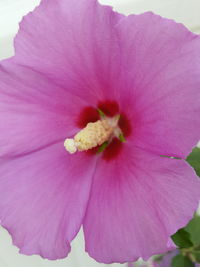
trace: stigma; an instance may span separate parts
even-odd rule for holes
[[[86,151],[95,147],[100,146],[106,142],[110,143],[114,137],[118,137],[118,139],[121,134],[121,131],[118,126],[118,121],[120,117],[121,116],[116,116],[112,118],[103,117],[102,119],[95,122],[91,122],[87,124],[85,128],[84,128],[73,137],[75,138],[67,138],[64,143],[64,146],[67,151],[71,154],[72,154],[78,151]]]

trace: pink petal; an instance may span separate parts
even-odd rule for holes
[[[141,15],[132,15],[120,21],[117,26],[122,56],[121,67],[124,72],[124,78],[119,86],[124,89],[120,90],[121,96],[121,105],[128,114],[132,113],[132,122],[134,126],[134,134],[133,138],[136,146],[140,147],[158,154],[172,156],[185,157],[191,152],[191,148],[195,146],[200,137],[200,89],[200,37],[188,31],[183,25],[175,23],[174,21],[162,18],[149,12]]]
[[[72,92],[86,98],[95,104],[99,99],[103,98],[104,94],[109,92],[108,88],[111,86],[111,82],[118,76],[119,68],[119,60],[118,45],[116,41],[117,37],[114,32],[114,26],[123,16],[112,11],[111,7],[106,6],[102,6],[95,0],[80,0],[75,2],[70,0],[43,0],[40,6],[24,18],[20,25],[20,30],[15,40],[16,54],[15,59],[22,64],[30,66],[45,73],[54,78],[56,78],[58,83],[62,85],[70,81],[77,81],[77,88],[71,88]]]
[[[23,157],[14,158],[11,160],[1,160],[0,177],[0,215],[1,223],[12,235],[14,244],[20,248],[20,252],[28,255],[37,254],[49,259],[63,258],[70,252],[70,241],[74,238],[80,227],[85,211],[88,199],[95,166],[95,157],[87,157],[84,153],[79,153],[73,156],[66,153],[62,143],[50,146],[38,152],[32,153]]]
[[[200,186],[200,182],[189,165],[182,160],[171,159],[157,156],[139,149],[133,149],[127,141],[123,149],[122,155],[112,164],[106,161],[102,161],[98,166],[94,179],[86,215],[84,221],[84,229],[86,244],[86,251],[99,262],[109,263],[116,262],[130,262],[135,261],[140,257],[147,259],[154,254],[159,254],[168,251],[169,243],[169,237],[189,221],[198,205]]]
[[[12,60],[4,61],[0,68],[0,117],[0,155],[7,156],[19,155],[29,153],[36,150],[41,149],[47,146],[60,141],[64,142],[65,138],[70,136],[77,132],[76,120],[79,115],[82,108],[89,104],[83,99],[74,95],[73,96],[68,92],[63,87],[56,85],[55,81],[38,72],[33,70],[30,68],[17,65]]]

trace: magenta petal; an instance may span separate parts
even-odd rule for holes
[[[84,221],[84,229],[86,245],[86,251],[99,262],[109,263],[116,262],[127,262],[136,261],[140,256],[147,260],[151,255],[162,253],[167,251],[169,246],[169,237],[188,222],[198,205],[200,186],[200,182],[191,167],[182,160],[173,159],[161,157],[136,149],[125,147],[121,157],[111,164],[106,161],[101,161],[96,171],[86,214]]]
[[[134,139],[135,145],[158,154],[172,156],[185,157],[191,152],[191,148],[195,146],[200,137],[200,89],[200,36],[194,34],[188,31],[183,25],[175,23],[174,21],[162,18],[152,13],[147,13],[139,15],[132,15],[120,21],[117,27],[120,42],[121,52],[123,56],[121,63],[123,69],[128,71],[124,72],[123,89],[121,91],[121,104],[126,111],[132,114],[132,120],[134,127]]]
[[[36,150],[41,149],[56,142],[60,141],[64,142],[65,138],[70,136],[77,132],[76,120],[82,108],[89,104],[83,99],[74,95],[73,96],[62,87],[57,85],[55,80],[52,80],[44,75],[27,67],[19,66],[11,59],[2,63],[0,67],[0,148],[0,156],[14,156],[29,153]]]
[[[1,223],[12,235],[14,244],[20,248],[20,252],[30,255],[33,254],[39,254],[43,257],[50,259],[64,258],[70,250],[69,242],[73,239],[80,227],[85,211],[89,195],[92,178],[95,166],[95,158],[89,157],[82,153],[72,156],[66,153],[61,142],[42,150],[23,157],[16,158],[10,161],[6,161],[1,160],[0,176],[0,217]]]
[[[50,76],[56,78],[59,83],[63,85],[70,79],[77,82],[77,88],[71,88],[74,94],[81,93],[83,98],[87,97],[91,101],[95,104],[99,98],[102,98],[104,93],[108,93],[108,87],[110,86],[111,80],[115,80],[119,71],[119,52],[115,53],[118,48],[117,37],[114,31],[114,26],[123,16],[112,11],[111,7],[106,6],[102,6],[95,0],[80,0],[75,3],[71,0],[43,0],[40,6],[24,18],[20,25],[20,29],[15,41],[16,53],[16,60],[21,63],[32,67],[44,72]]]

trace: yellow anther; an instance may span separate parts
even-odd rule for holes
[[[79,151],[85,151],[95,147],[102,144],[110,139],[115,129],[113,123],[109,122],[110,121],[105,119],[103,120],[99,120],[93,123],[88,123],[87,126],[78,133],[75,135],[74,139],[66,139],[64,145],[67,151],[72,154],[74,153],[78,150]]]

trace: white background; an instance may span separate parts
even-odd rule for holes
[[[101,3],[108,4],[114,6],[114,9],[125,14],[135,13],[139,13],[150,10],[163,16],[174,19],[178,22],[184,23],[188,28],[197,33],[200,33],[200,0],[100,0]],[[72,251],[66,259],[55,261],[50,261],[42,259],[38,256],[25,256],[18,253],[18,249],[12,245],[11,239],[7,232],[3,229],[0,229],[0,267],[91,267],[106,266],[106,265],[97,263],[89,257],[84,251],[84,244],[82,230],[72,243]],[[0,59],[1,59],[11,56],[14,52],[13,45],[13,39],[18,29],[18,23],[25,14],[33,9],[39,2],[39,0],[0,0]],[[111,267],[126,266],[119,264],[112,264]],[[70,0],[74,2],[79,0]]]

